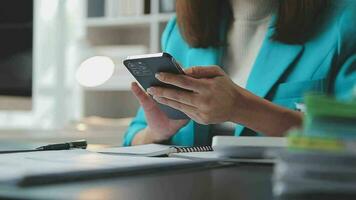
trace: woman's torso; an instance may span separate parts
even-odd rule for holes
[[[222,65],[234,83],[245,89],[248,78],[264,40],[273,14],[274,14],[277,6],[277,1],[273,0],[231,0],[234,16],[234,21],[228,33],[228,45],[224,56]],[[212,135],[233,135],[236,124],[229,122],[217,124],[212,125],[210,130]]]

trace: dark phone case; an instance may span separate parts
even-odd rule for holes
[[[161,57],[154,57],[134,59],[129,59],[122,61],[126,67],[135,78],[145,90],[152,86],[158,86],[163,87],[178,88],[172,85],[166,84],[161,82],[155,78],[155,74],[159,72],[164,72],[178,74],[183,74],[184,72],[180,70],[180,68],[178,64],[171,55],[167,53],[163,53]],[[187,115],[180,111],[165,105],[157,103],[160,109],[171,119],[186,119],[190,118]]]

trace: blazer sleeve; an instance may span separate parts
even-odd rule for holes
[[[141,107],[140,107],[136,115],[130,124],[124,135],[123,144],[123,146],[130,146],[135,135],[141,130],[147,127],[147,124],[143,108]],[[175,25],[176,21],[175,17],[168,22],[168,23],[162,35],[161,42],[163,51],[166,51],[166,47]],[[193,125],[192,121],[188,123],[177,132],[178,137],[171,141],[180,145],[187,145],[187,143],[182,143],[181,140],[185,140],[189,138],[181,138],[178,136],[183,135],[191,135],[189,134],[185,134],[182,132],[193,132]],[[193,139],[188,139],[191,140]]]
[[[338,70],[335,80],[334,89],[334,93],[338,99],[351,99],[353,94],[356,89],[356,20],[356,4],[352,3],[348,7],[341,17],[338,24],[339,35],[338,56],[337,62]]]
[[[142,107],[141,106],[138,110],[136,115],[130,124],[124,135],[123,142],[123,146],[130,146],[134,137],[139,131],[147,127],[147,124],[145,119],[144,112]]]

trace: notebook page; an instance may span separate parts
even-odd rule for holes
[[[140,145],[125,147],[121,147],[109,148],[101,149],[96,152],[100,153],[117,154],[119,154],[126,155],[124,154],[131,155],[147,156],[152,155],[161,155],[168,154],[171,152],[170,147],[172,147],[168,145],[154,144],[148,144],[144,145]]]
[[[202,160],[223,161],[237,163],[258,163],[271,164],[275,163],[276,160],[274,159],[258,159],[238,158],[231,158],[221,157],[219,153],[215,152],[211,151],[213,152],[200,152],[180,153],[176,153],[170,154],[170,157],[179,158],[183,158],[193,160]]]
[[[17,180],[29,175],[39,175],[55,173],[63,173],[77,171],[111,169],[129,169],[132,167],[142,167],[142,169],[149,166],[173,164],[183,164],[188,162],[187,160],[175,158],[160,158],[142,157],[124,156],[103,154],[91,152],[84,150],[65,150],[63,151],[49,151],[25,153],[4,154],[0,156],[0,182],[4,182],[12,180]]]

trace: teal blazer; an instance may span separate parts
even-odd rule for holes
[[[350,98],[352,90],[356,83],[356,14],[355,4],[350,1],[346,1],[337,0],[338,5],[329,16],[327,22],[321,29],[315,37],[302,45],[295,45],[285,44],[269,39],[274,32],[273,19],[269,28],[248,80],[246,89],[259,96],[265,98],[278,105],[294,110],[296,109],[296,104],[303,103],[303,96],[307,91],[330,92],[339,98]],[[168,23],[162,37],[162,50],[171,54],[185,67],[212,65],[217,65],[222,66],[222,60],[224,53],[224,48],[193,48],[188,45],[181,35],[175,18]],[[208,144],[211,140],[209,133],[209,126],[199,124],[191,120],[190,122],[179,130],[171,139],[171,143],[177,145],[201,145]],[[143,109],[140,108],[136,116],[131,123],[124,137],[123,146],[129,146],[136,133],[147,126]],[[248,129],[236,124],[235,135],[238,136],[243,132],[248,130]]]

